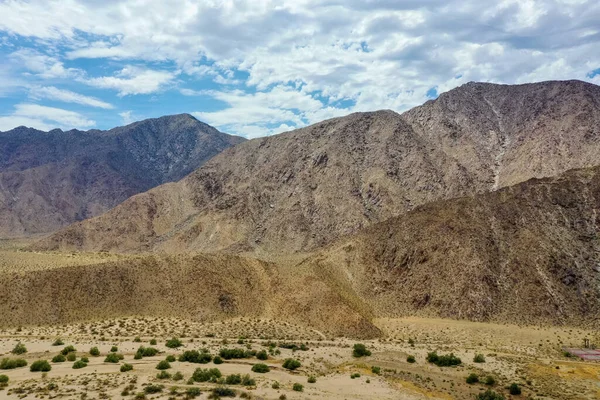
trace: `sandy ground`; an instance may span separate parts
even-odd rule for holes
[[[302,327],[270,320],[238,319],[206,324],[165,318],[123,318],[117,320],[49,327],[25,327],[0,330],[0,358],[24,358],[30,363],[38,359],[51,360],[65,345],[73,345],[77,350],[77,357],[87,356],[90,361],[87,367],[75,370],[72,362],[52,363],[52,370],[46,374],[30,372],[29,367],[0,371],[9,377],[9,385],[0,391],[0,398],[120,399],[134,397],[150,384],[164,385],[163,391],[156,394],[146,394],[146,398],[185,398],[185,391],[192,385],[201,389],[200,399],[208,398],[216,384],[198,383],[189,384],[188,380],[196,368],[219,368],[223,375],[248,374],[257,381],[253,387],[231,386],[241,396],[248,398],[281,399],[471,399],[488,388],[482,383],[468,385],[464,378],[474,372],[482,378],[493,376],[497,383],[491,388],[511,399],[505,387],[514,382],[521,386],[523,394],[511,398],[560,399],[600,399],[600,364],[571,359],[562,354],[561,345],[576,345],[586,337],[593,337],[593,333],[577,329],[522,327],[447,320],[413,318],[376,320],[377,325],[385,332],[386,338],[363,342],[373,355],[359,358],[352,357],[352,347],[355,341],[345,338],[325,338],[318,332]],[[184,379],[179,381],[157,379],[156,365],[169,354],[177,356],[185,350],[207,348],[214,356],[222,348],[250,348],[256,350],[268,349],[269,342],[305,344],[309,349],[305,351],[274,347],[281,353],[272,355],[264,362],[272,368],[267,374],[252,373],[251,366],[260,361],[255,358],[226,361],[221,365],[172,362],[168,373],[182,372]],[[427,353],[436,349],[440,355],[452,352],[464,362],[456,367],[438,367],[425,361]],[[139,360],[132,359],[139,345],[149,346],[150,339],[156,339],[160,355]],[[125,360],[118,364],[104,363],[104,357],[116,345]],[[297,371],[288,371],[281,366],[285,358],[296,358],[302,365]],[[174,336],[179,337],[185,345],[178,349],[166,348],[165,341]],[[11,355],[11,351],[19,341],[26,346],[28,352],[21,356]],[[122,373],[118,370],[123,362],[133,364],[133,371]],[[485,354],[486,363],[473,363],[473,356],[478,353]],[[91,357],[88,352],[95,345],[101,350],[101,357]],[[294,383],[302,383],[303,393],[291,390]],[[61,346],[51,346],[59,336],[65,343]],[[372,373],[371,366],[381,367],[380,375]],[[407,355],[415,356],[416,363],[407,363]],[[308,376],[316,376],[316,383],[307,383]],[[278,390],[272,387],[275,382],[279,383]],[[352,380],[351,374],[361,374]],[[142,342],[133,341],[137,335]]]

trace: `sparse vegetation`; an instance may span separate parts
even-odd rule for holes
[[[509,393],[512,395],[520,395],[522,391],[521,390],[520,386],[516,383],[512,383],[509,387]]]
[[[62,356],[63,355],[68,355],[69,353],[76,352],[76,349],[71,345],[67,346],[61,351]]]
[[[293,390],[298,392],[302,392],[304,387],[303,386],[302,384],[298,383],[294,383],[292,388]]]
[[[282,365],[283,367],[289,370],[296,370],[296,369],[301,367],[301,363],[297,360],[289,358],[287,359],[285,359]]]
[[[374,374],[379,375],[381,374],[381,368],[377,366],[372,366],[371,368],[371,372]]]
[[[268,373],[270,370],[269,366],[265,364],[259,363],[258,364],[254,364],[251,369],[253,372],[260,373]]]
[[[201,395],[201,391],[199,388],[195,387],[190,387],[192,388],[187,388],[185,393],[188,398],[195,398]]]
[[[268,359],[268,355],[266,351],[264,350],[262,350],[258,352],[257,351],[256,358],[263,361]]]
[[[222,377],[220,370],[216,368],[206,369],[199,368],[194,371],[192,376],[192,380],[196,382],[215,382]]]
[[[100,352],[98,348],[99,347],[92,347],[89,352],[92,356],[96,357],[100,356]]]
[[[23,359],[13,359],[5,358],[0,361],[0,369],[3,370],[7,370],[19,368],[23,367],[27,365],[27,361]]]
[[[219,356],[215,356],[213,360],[213,363],[216,364],[222,364],[223,362],[222,358]]]
[[[64,355],[60,354],[59,354],[55,356],[54,356],[51,361],[54,363],[61,363],[66,361],[66,357]]]
[[[496,381],[494,377],[490,375],[488,375],[485,379],[484,384],[485,382],[485,385],[491,386],[495,385]]]
[[[9,381],[9,377],[6,375],[0,375],[0,384],[4,385],[8,383]]]
[[[110,350],[110,352],[114,353],[118,352],[118,347],[116,346],[112,346]]]
[[[167,341],[165,345],[169,348],[178,348],[182,346],[183,346],[183,344],[180,340],[180,339],[173,337],[173,338]]]
[[[75,361],[72,368],[75,369],[80,369],[86,367],[87,367],[87,363],[81,360],[77,360],[79,361]]]
[[[76,358],[76,353],[72,352],[70,353],[68,353],[66,357],[67,361],[68,361],[72,362],[76,360],[77,356]]]
[[[234,348],[236,349],[232,349],[222,348],[219,353],[220,357],[226,360],[235,359],[240,359],[253,357],[256,354],[249,351],[248,351],[244,349]]]
[[[217,387],[211,390],[211,396],[213,396],[208,398],[218,399],[220,397],[234,397],[236,396],[236,392],[234,390],[227,387],[221,386],[222,387]]]
[[[47,372],[51,370],[51,366],[47,360],[37,360],[31,364],[30,369],[31,372]]]
[[[353,346],[353,356],[359,358],[359,357],[370,356],[372,352],[368,350],[365,345],[361,343],[358,343]]]
[[[409,355],[407,358],[407,362],[410,363],[415,363],[416,361],[415,357],[413,355]]]
[[[485,363],[485,356],[482,354],[476,354],[474,357],[473,361],[476,363]]]
[[[172,368],[171,367],[170,362],[166,360],[162,360],[157,364],[156,369],[160,370],[164,370]]]
[[[133,370],[133,365],[131,364],[126,363],[122,364],[120,368],[120,372],[127,372]]]
[[[158,385],[150,384],[152,385],[148,385],[144,388],[144,392],[147,394],[152,394],[159,393],[163,391],[164,387],[163,385]]]
[[[156,376],[157,379],[161,379],[162,380],[167,379],[171,379],[171,374],[164,370],[161,370]]]
[[[316,381],[316,377],[311,375],[311,376],[308,377],[307,382],[310,383],[316,383],[317,379]]]
[[[111,363],[119,363],[120,361],[120,360],[124,359],[123,355],[116,353],[109,353],[104,360],[104,362]]]
[[[11,353],[15,355],[21,355],[27,353],[27,349],[26,346],[19,342],[12,350]]]
[[[426,359],[430,363],[432,363],[438,366],[443,367],[459,365],[462,363],[461,359],[457,357],[452,353],[445,355],[438,355],[437,352],[429,352]]]
[[[201,352],[194,350],[186,351],[181,355],[180,355],[178,360],[181,362],[187,362],[204,364],[209,363],[212,359],[211,354],[207,352]]]
[[[352,373],[350,377],[352,379],[360,378],[361,374],[360,376],[360,373]]]
[[[57,338],[53,343],[52,346],[60,346],[64,345],[64,343],[62,339],[61,338]]]
[[[479,393],[476,397],[476,400],[505,400],[504,396],[489,389],[483,393]]]
[[[479,382],[479,378],[477,374],[473,373],[472,373],[468,375],[466,379],[466,383],[471,384],[477,383]]]

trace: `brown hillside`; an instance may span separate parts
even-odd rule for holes
[[[555,174],[570,168],[600,164],[600,146],[597,135],[600,118],[600,87],[582,82],[568,81],[512,86],[488,84],[468,84],[442,95],[438,99],[402,115],[389,111],[352,114],[281,135],[249,141],[224,152],[183,180],[134,197],[102,216],[73,225],[40,242],[37,248],[125,251],[153,250],[182,251],[253,250],[281,253],[314,249],[337,238],[435,200],[470,195],[545,174]]]
[[[544,323],[598,326],[600,319],[600,243],[598,211],[600,207],[600,166],[591,169],[575,170],[556,178],[529,181],[491,193],[427,204],[411,212],[368,228],[356,236],[344,239],[326,249],[306,263],[316,271],[336,276],[373,307],[379,316],[392,316],[412,314],[481,320],[509,321],[516,323]]]

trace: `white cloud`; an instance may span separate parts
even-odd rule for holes
[[[118,91],[119,96],[142,94],[150,94],[161,90],[169,84],[173,82],[178,73],[177,72],[159,71],[148,69],[144,69],[133,66],[127,66],[120,71],[116,76],[110,76],[82,79],[81,81],[89,85],[100,88],[113,89]]]
[[[79,113],[58,108],[50,107],[35,104],[23,103],[15,105],[15,109],[12,114],[4,116],[0,116],[0,131],[5,131],[21,125],[27,126],[46,131],[55,128],[71,129],[74,128],[89,128],[95,125],[95,121],[88,119]]]
[[[135,121],[135,119],[133,115],[133,111],[129,110],[130,111],[126,111],[119,113],[119,115],[122,119],[122,123],[125,125],[131,124],[131,123]]]
[[[56,100],[64,102],[73,103],[106,109],[110,109],[115,108],[110,104],[96,98],[83,95],[67,90],[60,89],[51,86],[49,87],[35,86],[30,89],[29,95],[32,99],[45,99]]]
[[[65,78],[71,78],[82,75],[83,71],[73,68],[65,68],[63,63],[58,58],[29,49],[22,49],[12,53],[11,58],[21,63],[25,68],[38,77],[46,79]]]

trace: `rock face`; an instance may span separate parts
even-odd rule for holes
[[[280,135],[252,140],[225,151],[179,182],[167,184],[132,198],[100,217],[72,225],[39,243],[38,248],[123,251],[158,250],[171,251],[227,251],[288,252],[312,250],[339,238],[432,201],[486,192],[535,177],[550,176],[572,168],[600,165],[600,87],[577,81],[565,81],[513,86],[476,83],[466,84],[402,115],[389,111],[353,114]]]
[[[22,127],[0,134],[0,237],[18,237],[51,232],[71,223],[101,214],[131,196],[167,182],[179,180],[221,151],[245,140],[238,137],[227,135],[185,114],[146,120],[107,131],[67,131],[55,130],[48,132]]]
[[[418,315],[520,323],[542,323],[584,325],[595,325],[600,317],[600,221],[597,216],[600,205],[600,167],[570,171],[556,178],[535,179],[490,193],[430,203],[405,214],[368,228],[357,235],[340,240],[306,262],[317,273],[330,275],[349,286],[381,316]]]

